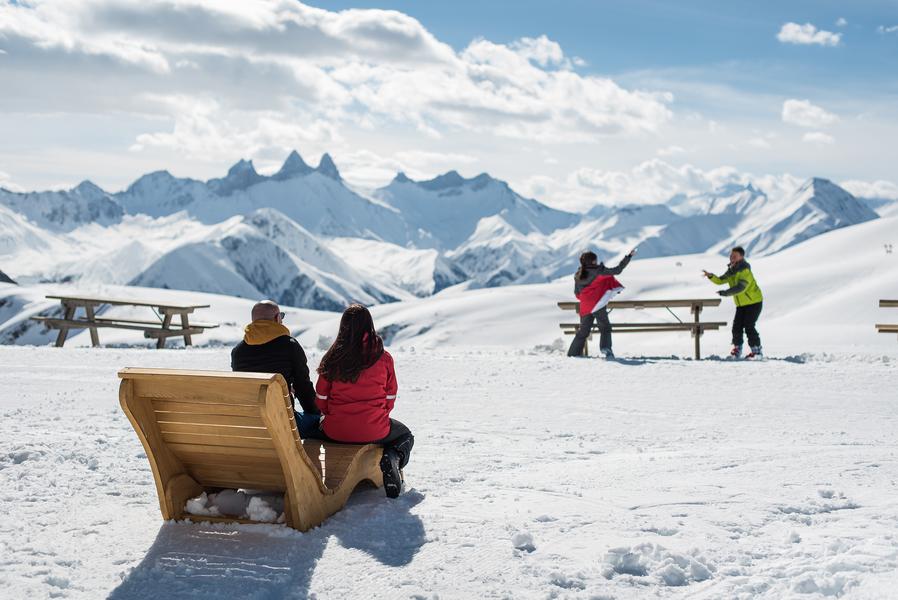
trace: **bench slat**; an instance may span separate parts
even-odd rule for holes
[[[164,422],[170,423],[191,424],[220,425],[235,427],[250,427],[265,428],[266,426],[263,420],[259,417],[253,417],[230,415],[208,414],[185,412],[172,412],[156,410],[156,417],[157,421],[160,425]]]
[[[171,400],[153,398],[152,403],[157,414],[168,412],[180,414],[213,415],[224,417],[236,417],[257,418],[261,419],[259,406],[229,404]]]
[[[167,443],[173,443],[194,444],[227,447],[235,449],[235,453],[239,453],[240,449],[247,448],[274,449],[273,441],[269,438],[246,437],[218,435],[209,435],[186,433],[161,432],[162,439]]]
[[[205,465],[214,465],[220,467],[228,467],[232,466],[253,468],[268,472],[283,472],[277,456],[252,456],[245,453],[246,448],[239,455],[191,450],[185,450],[186,444],[174,452],[184,464]]]
[[[697,323],[611,323],[612,330],[619,329],[623,331],[634,328],[639,328],[650,331],[656,329],[662,330],[673,328],[677,330],[690,330],[697,327],[706,328],[717,328],[726,326],[727,322],[701,322]],[[562,323],[559,327],[567,329],[571,328],[575,329],[579,328],[579,324],[575,323]],[[598,326],[593,324],[593,330],[598,332]]]
[[[898,324],[876,324],[876,328],[880,331],[878,332],[891,333],[898,332]]]
[[[235,488],[253,488],[265,490],[274,490],[283,491],[285,487],[285,480],[283,472],[265,472],[250,468],[243,468],[238,466],[228,467],[220,467],[213,465],[185,465],[191,476],[204,486],[217,486]]]
[[[278,456],[274,448],[240,448],[239,453],[235,453],[233,447],[214,445],[203,443],[188,443],[172,442],[167,445],[177,454],[184,453],[186,455],[192,453],[199,453],[219,455],[234,457],[238,456],[247,457],[255,457],[264,461],[269,459],[278,460]]]
[[[200,435],[210,435],[233,436],[239,437],[272,439],[266,427],[252,427],[221,425],[212,424],[159,422],[160,431],[164,433],[194,433]]]
[[[232,383],[211,385],[207,388],[203,389],[185,387],[176,379],[167,379],[163,381],[152,382],[144,380],[134,380],[134,392],[136,396],[152,399],[158,399],[223,404],[254,405],[261,411],[261,406],[256,396],[246,393],[253,389],[257,389],[259,384],[255,382],[244,383],[237,380]]]

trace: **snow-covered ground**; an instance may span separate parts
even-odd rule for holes
[[[227,369],[227,347],[172,350],[4,347],[0,348],[0,440],[0,487],[4,509],[0,514],[0,596],[7,598],[499,598],[682,598],[889,598],[898,584],[898,409],[895,404],[898,352],[812,356],[758,363],[648,359],[612,363],[567,358],[554,352],[481,349],[394,350],[401,390],[394,415],[411,426],[418,442],[407,475],[409,490],[394,502],[373,489],[356,494],[344,511],[304,535],[277,525],[230,526],[162,522],[147,459],[118,404],[116,369],[131,366]],[[310,348],[310,363],[317,364],[321,352]]]
[[[278,525],[218,526],[162,522],[146,456],[118,405],[116,371],[125,366],[228,369],[230,345],[240,338],[253,300],[218,295],[134,287],[0,284],[0,340],[18,346],[0,346],[0,598],[459,598],[821,598],[890,598],[898,585],[898,394],[898,346],[894,336],[875,333],[874,322],[898,322],[898,310],[878,308],[876,299],[898,296],[898,256],[882,250],[895,233],[895,218],[884,218],[820,235],[776,254],[750,261],[766,297],[760,327],[769,361],[732,363],[714,358],[728,350],[729,331],[708,332],[702,346],[711,361],[693,362],[689,334],[615,336],[620,363],[566,358],[558,322],[574,318],[555,306],[572,295],[570,277],[548,283],[478,290],[466,282],[432,296],[376,306],[372,312],[396,359],[400,393],[395,416],[411,426],[418,441],[407,475],[409,491],[394,502],[377,491],[360,492],[340,514],[304,535]],[[45,346],[56,336],[26,318],[58,307],[45,294],[77,291],[212,304],[196,316],[222,325],[196,338],[203,347],[149,350],[139,333],[101,329],[102,348],[90,349],[87,331],[72,336],[64,349]],[[620,278],[626,287],[622,299],[713,297],[715,288],[699,276],[701,268],[722,272],[721,256],[700,254],[635,261]],[[336,330],[339,313],[287,308],[286,322],[305,346],[313,369]],[[612,313],[612,319],[674,320],[668,313],[647,310]],[[733,304],[727,299],[702,318],[731,321]],[[148,316],[144,309],[113,308],[111,314]]]

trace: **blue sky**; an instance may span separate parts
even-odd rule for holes
[[[810,176],[829,177],[864,195],[898,196],[892,147],[898,131],[898,5],[893,1],[834,2],[825,0],[732,2],[636,0],[618,1],[344,1],[248,0],[237,3],[119,0],[34,0],[26,6],[0,2],[0,77],[13,83],[0,100],[0,185],[21,189],[67,186],[87,177],[112,190],[155,168],[198,178],[218,176],[239,158],[251,158],[261,171],[273,170],[294,147],[314,165],[321,153],[329,151],[349,182],[366,189],[386,183],[400,169],[420,179],[454,168],[469,176],[485,171],[509,181],[517,190],[561,207],[582,210],[597,202],[661,201],[675,193],[701,192],[731,181],[751,181],[783,192]]]
[[[610,76],[640,70],[699,66],[733,62],[753,64],[761,71],[775,66],[804,83],[827,85],[832,77],[845,77],[877,88],[898,87],[898,36],[877,35],[877,27],[898,24],[898,2],[867,0],[853,2],[827,0],[724,2],[685,0],[620,0],[616,1],[562,0],[551,2],[531,0],[495,1],[456,0],[449,2],[370,0],[332,1],[322,0],[315,5],[334,10],[357,8],[382,8],[400,11],[415,17],[440,38],[459,50],[478,36],[505,44],[521,37],[546,36],[561,43],[567,53],[587,59],[589,68]],[[845,33],[845,42],[836,52],[826,53],[819,46],[785,48],[775,37],[783,22],[813,23],[822,29]],[[836,25],[840,17],[848,22],[843,28]],[[773,80],[768,83],[775,88],[785,81]],[[892,69],[892,77],[883,77]]]

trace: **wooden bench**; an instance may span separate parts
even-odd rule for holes
[[[889,333],[898,334],[898,324],[876,324],[877,331],[881,333]],[[890,307],[894,308],[898,308],[898,300],[893,300],[881,299],[878,304],[882,308],[886,308]]]
[[[143,445],[152,470],[163,518],[229,522],[250,522],[238,515],[217,517],[191,515],[184,511],[187,500],[221,488],[264,490],[284,495],[284,510],[287,525],[304,532],[341,509],[358,483],[367,482],[382,487],[382,474],[379,466],[382,450],[381,446],[340,444],[300,440],[285,380],[278,374],[126,368],[120,371],[120,403]]]
[[[99,346],[98,328],[110,328],[143,331],[144,337],[157,340],[156,348],[164,348],[166,339],[173,337],[183,337],[186,346],[192,345],[192,336],[203,333],[207,329],[218,327],[217,323],[189,322],[189,316],[197,309],[206,308],[210,305],[186,304],[177,304],[85,296],[69,296],[47,295],[47,299],[59,299],[64,309],[63,318],[37,316],[31,319],[45,323],[48,328],[59,330],[56,342],[56,347],[63,347],[70,329],[90,329],[92,346]],[[97,317],[96,312],[102,305],[148,307],[158,312],[162,319],[154,321],[122,318]],[[75,318],[77,308],[82,308],[85,314],[83,318]],[[177,316],[180,323],[176,324],[172,322]]]
[[[728,322],[704,322],[700,321],[700,315],[704,307],[714,307],[719,306],[721,302],[720,298],[708,299],[662,300],[634,300],[612,301],[608,303],[609,312],[616,309],[632,309],[663,308],[676,318],[677,322],[662,322],[624,323],[612,322],[611,332],[622,333],[665,332],[690,331],[694,340],[694,355],[696,360],[701,359],[700,339],[705,331],[717,330],[726,326]],[[681,321],[671,309],[689,307],[693,317],[692,321]],[[579,315],[580,302],[572,301],[557,302],[557,306],[563,310],[573,310]],[[579,323],[561,323],[560,326],[566,335],[575,335],[579,329]],[[588,343],[593,334],[600,332],[598,325],[594,324],[583,350],[583,355],[588,357]]]

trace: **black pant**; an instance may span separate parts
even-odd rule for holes
[[[407,426],[395,419],[390,419],[390,429],[386,437],[368,442],[345,442],[329,438],[320,428],[313,432],[310,431],[305,437],[307,439],[316,439],[338,443],[368,444],[367,443],[382,445],[385,450],[391,449],[396,451],[399,457],[399,461],[400,469],[404,468],[409,461],[411,451],[414,444],[414,437]]]
[[[582,355],[584,346],[591,332],[594,321],[598,322],[598,326],[600,331],[600,342],[599,346],[601,351],[610,350],[612,346],[611,327],[607,309],[604,307],[596,311],[581,317],[580,324],[568,351],[568,356],[578,356]]]
[[[762,302],[759,303],[737,307],[733,322],[732,333],[732,342],[734,346],[741,346],[743,343],[743,329],[747,336],[750,347],[759,347],[761,344],[760,336],[756,328],[756,323],[762,311]]]

